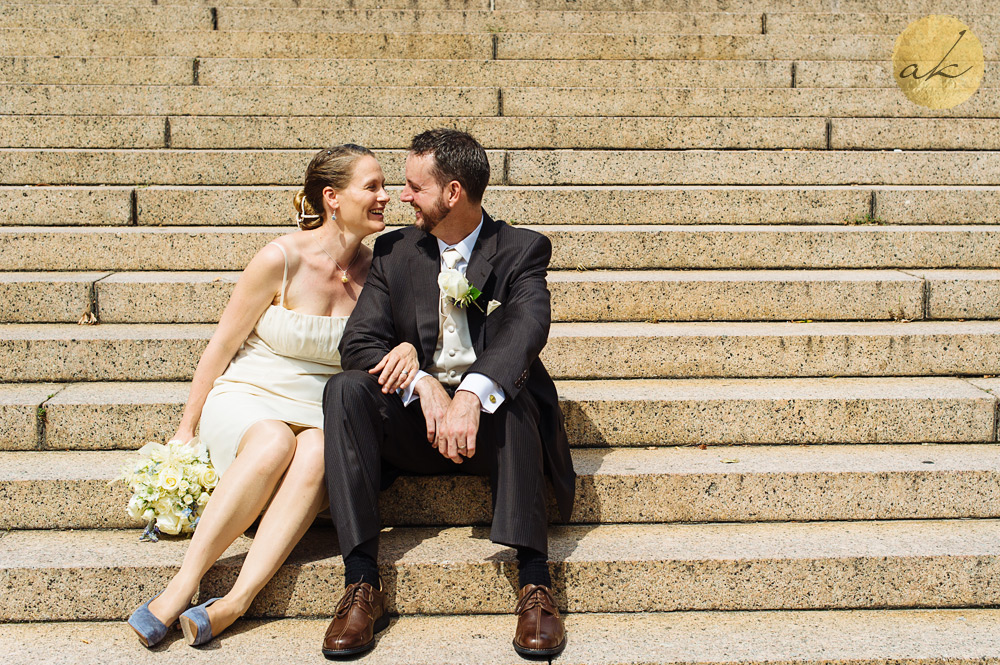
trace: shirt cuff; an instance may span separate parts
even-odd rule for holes
[[[456,390],[465,390],[474,393],[479,399],[481,403],[481,410],[488,413],[494,413],[504,401],[505,395],[501,387],[487,376],[477,373],[467,373]]]
[[[405,389],[398,389],[401,395],[401,397],[404,407],[407,406],[414,401],[420,397],[415,394],[414,390],[417,383],[419,381],[424,377],[429,376],[429,374],[422,370],[417,370],[417,372],[413,379]]]

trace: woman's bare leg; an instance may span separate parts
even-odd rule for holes
[[[181,568],[160,596],[149,605],[150,611],[167,626],[171,625],[188,606],[204,575],[223,553],[257,518],[292,460],[296,445],[296,439],[290,427],[281,421],[267,420],[253,424],[243,437],[237,457],[221,478],[205,508],[184,558]]]
[[[257,595],[278,570],[327,502],[327,494],[324,481],[323,436],[322,430],[311,428],[298,433],[294,456],[258,527],[252,544],[232,590],[222,599],[207,609],[214,635],[218,634],[246,612]]]

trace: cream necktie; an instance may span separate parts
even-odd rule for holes
[[[457,263],[461,258],[461,254],[454,247],[446,249],[441,256],[446,269],[454,270]],[[453,306],[451,299],[446,296],[443,291],[440,291],[440,296],[439,300],[440,304],[439,312],[442,319],[447,316]]]
[[[443,252],[442,257],[443,260],[447,269],[455,269],[455,266],[461,258],[461,255],[458,250],[453,247],[449,247]]]

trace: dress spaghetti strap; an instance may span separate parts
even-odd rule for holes
[[[284,264],[283,275],[280,293],[279,294],[279,306],[284,307],[284,298],[286,286],[288,262],[286,250],[278,243],[274,242],[268,243],[277,247],[283,255],[284,259]]]

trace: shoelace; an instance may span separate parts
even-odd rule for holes
[[[355,584],[350,586],[338,605],[335,612],[338,617],[343,617],[354,603],[356,597],[364,612],[371,615],[371,599],[367,597],[361,584]]]
[[[519,614],[525,611],[538,607],[547,612],[553,614],[552,606],[548,601],[548,597],[543,587],[538,587],[528,593],[519,601],[515,610],[515,614]]]

